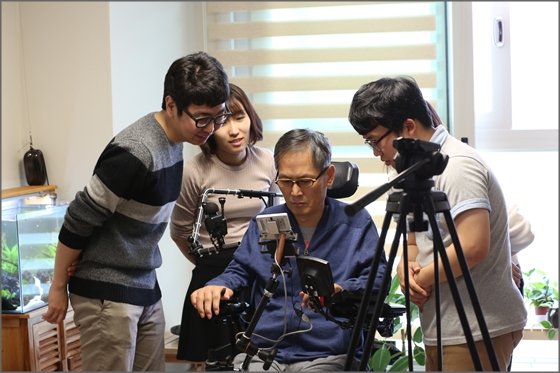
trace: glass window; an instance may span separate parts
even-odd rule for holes
[[[373,158],[372,151],[364,146],[362,137],[354,131],[347,118],[353,95],[361,85],[385,76],[410,75],[417,80],[425,96],[437,109],[443,119],[447,124],[447,83],[445,9],[445,2],[380,3],[376,2],[207,2],[207,51],[221,61],[227,70],[231,81],[245,90],[263,120],[265,141],[258,145],[272,149],[280,136],[291,128],[311,128],[325,133],[333,144],[333,160],[348,160],[358,164],[360,171],[360,188],[350,200],[354,200],[387,182],[387,170],[379,160]],[[380,229],[385,211],[385,199],[381,198],[367,207]],[[392,237],[387,236],[387,241],[392,243]]]
[[[476,145],[478,149],[526,150],[558,150],[558,2],[472,2],[473,62]],[[502,42],[498,44],[496,40],[500,28],[502,32]]]

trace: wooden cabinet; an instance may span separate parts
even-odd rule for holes
[[[56,325],[51,324],[43,320],[42,315],[49,309],[45,306],[23,313],[2,313],[2,371],[81,371],[82,361],[78,330],[73,321],[73,311],[70,306],[64,321]],[[27,197],[48,197],[54,202],[57,185],[47,185],[45,186],[28,186],[2,190],[2,207],[10,201]]]
[[[2,314],[2,371],[81,371],[81,353],[78,330],[73,321],[73,310],[69,309],[67,316],[61,323],[54,325],[43,320],[42,315],[47,311],[47,307],[43,307],[28,313],[20,314]]]

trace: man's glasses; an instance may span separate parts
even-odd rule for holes
[[[187,108],[183,109],[183,113],[184,112],[194,121],[197,128],[203,128],[213,121],[215,129],[219,129],[233,114],[228,110],[227,106],[225,107],[226,112],[219,114],[215,116],[208,116],[204,117],[196,118],[189,112]]]
[[[327,167],[321,171],[319,175],[315,178],[303,178],[295,180],[289,179],[288,178],[276,179],[275,182],[280,188],[292,188],[294,183],[295,184],[300,188],[308,188],[312,186],[326,171],[329,168]]]
[[[379,139],[371,141],[367,139],[364,140],[364,144],[370,148],[370,149],[375,150],[379,152],[381,152],[381,148],[380,148],[379,144],[385,137],[389,135],[392,131],[390,128],[386,133],[379,138]]]

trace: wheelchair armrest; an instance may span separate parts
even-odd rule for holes
[[[330,308],[330,312],[332,316],[345,318],[351,320],[355,320],[360,306],[362,298],[362,294],[352,294],[344,291],[334,295],[331,300]],[[406,313],[406,307],[401,305],[391,305],[383,302],[379,323],[377,326],[377,332],[384,337],[391,337],[394,332],[394,319]],[[374,292],[368,305],[365,320],[365,325],[369,325],[374,313],[377,297]],[[368,330],[367,326],[364,330]]]
[[[352,318],[357,316],[357,313],[361,303],[362,298],[362,294],[358,294],[350,293],[346,291],[338,292],[332,297],[330,309],[332,316],[339,317]],[[406,307],[404,306],[395,304],[391,305],[384,303],[380,317],[387,318],[396,318],[406,313]],[[367,308],[368,314],[373,313],[379,293],[374,292],[371,297]]]
[[[406,312],[406,308],[404,305],[392,304],[385,304],[384,307],[383,311],[381,316],[383,317],[394,318],[399,317],[405,314]]]

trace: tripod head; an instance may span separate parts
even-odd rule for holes
[[[439,144],[417,139],[404,138],[400,137],[394,140],[393,145],[398,151],[395,161],[397,171],[401,172],[412,166],[416,163],[428,158],[429,162],[424,164],[421,169],[415,171],[413,174],[417,179],[427,179],[442,173],[447,163],[449,157],[439,152],[440,148]]]
[[[398,151],[395,160],[396,166],[399,173],[393,180],[387,183],[367,194],[357,201],[345,207],[345,213],[349,216],[353,216],[359,211],[372,202],[376,200],[393,187],[402,189],[406,191],[414,191],[419,190],[423,192],[427,192],[435,185],[432,176],[441,174],[447,165],[449,157],[439,152],[440,145],[422,140],[405,138],[400,137],[394,140],[393,144]]]
[[[435,175],[440,175],[444,170],[448,161],[448,156],[439,152],[440,148],[439,144],[417,139],[403,138],[401,137],[394,140],[393,144],[398,152],[395,158],[395,164],[396,170],[400,173],[412,168],[413,166],[418,165],[411,173],[402,179],[395,187],[406,190],[430,190],[435,184],[431,178]]]

